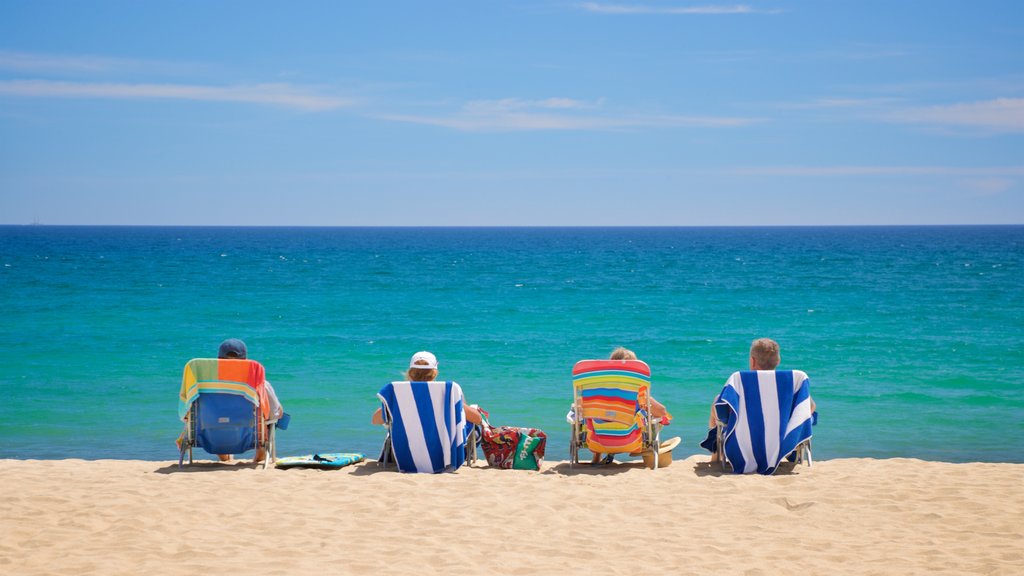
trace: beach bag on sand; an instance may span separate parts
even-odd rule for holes
[[[546,433],[534,428],[523,428],[504,426],[494,427],[484,424],[481,444],[487,461],[490,466],[502,469],[520,469],[539,470],[544,455],[546,443]]]

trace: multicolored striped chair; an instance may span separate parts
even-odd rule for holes
[[[570,445],[570,467],[579,463],[579,451],[583,448],[602,454],[637,453],[649,449],[656,450],[659,445],[658,436],[660,426],[651,418],[650,389],[651,372],[648,364],[638,360],[583,360],[576,363],[572,371],[574,400],[570,418],[572,429]],[[654,469],[659,458],[654,458]]]
[[[211,454],[240,454],[252,449],[262,448],[267,452],[263,464],[265,469],[275,458],[275,421],[271,420],[270,407],[265,387],[265,369],[258,361],[238,359],[193,359],[186,364],[180,389],[178,413],[185,426],[179,441],[179,467],[182,467],[186,453],[191,465],[193,448],[198,447]]]

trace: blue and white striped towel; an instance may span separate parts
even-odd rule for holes
[[[795,450],[798,445],[812,436],[812,418],[808,376],[802,371],[762,371],[735,372],[729,378],[715,402],[716,413],[719,421],[727,423],[725,434],[725,455],[736,473],[749,473],[772,474],[783,459]]]
[[[391,382],[378,392],[386,422],[390,422],[391,441],[393,453],[400,471],[432,473],[457,470],[465,461],[466,422],[462,388],[455,382]]]

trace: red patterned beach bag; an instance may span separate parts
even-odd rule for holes
[[[544,454],[546,443],[546,433],[534,428],[521,428],[505,426],[494,427],[485,424],[481,444],[489,466],[505,469],[522,469],[539,470]]]

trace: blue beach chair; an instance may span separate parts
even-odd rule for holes
[[[773,474],[783,459],[811,464],[811,447],[812,425],[816,420],[816,414],[812,414],[810,396],[810,380],[803,371],[780,371],[763,370],[734,372],[729,378],[714,403],[718,426],[700,446],[718,454],[724,470],[730,464],[734,473],[748,473]]]
[[[276,421],[271,418],[268,398],[265,388],[265,371],[261,364],[253,360],[231,359],[192,359],[185,366],[179,398],[179,417],[186,423],[179,441],[179,469],[187,453],[190,465],[193,460],[193,449],[199,447],[211,454],[239,454],[262,447],[267,453],[262,466],[266,469],[275,458],[275,439]]]
[[[382,403],[382,414],[387,433],[379,460],[384,466],[393,461],[401,472],[439,473],[445,471],[455,471],[466,462],[468,429],[464,407],[462,389],[457,383],[449,381],[415,382],[399,381],[387,384],[376,394]]]

